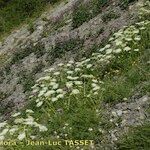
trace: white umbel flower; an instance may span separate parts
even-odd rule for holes
[[[114,50],[114,53],[120,53],[122,51],[119,47],[118,49]]]
[[[61,94],[57,95],[58,100],[59,98],[63,98],[64,96],[64,94]]]
[[[65,92],[61,89],[57,89],[56,92],[58,93],[62,93]]]
[[[134,49],[135,52],[138,52],[140,50],[138,49]]]
[[[44,101],[39,101],[41,102],[38,102],[36,106],[38,107],[42,106],[43,102]]]
[[[4,136],[0,136],[0,141],[4,140],[6,138]]]
[[[77,89],[73,89],[71,94],[79,94],[81,92]]]
[[[67,74],[73,74],[74,72],[69,70],[68,72],[67,70]]]
[[[53,87],[52,87],[54,90],[58,88],[59,86],[59,84],[55,83],[57,84],[53,85]]]
[[[71,60],[67,63],[72,64],[74,64],[74,62],[75,61]]]
[[[16,117],[20,115],[22,113],[18,112],[14,114],[13,113],[12,117]]]
[[[100,88],[101,87],[97,86],[93,88],[93,91],[96,91],[100,89]]]
[[[92,67],[94,65],[90,64],[89,64],[85,67],[88,69]]]
[[[56,76],[60,75],[60,72],[55,72],[54,75]]]
[[[4,126],[8,124],[6,122],[2,122],[1,124],[0,122],[0,129],[4,127]]]
[[[15,127],[9,130],[11,136],[12,135],[13,135],[18,129],[19,128]]]
[[[106,52],[106,54],[111,54],[112,53],[112,49],[107,49]]]
[[[60,67],[64,65],[63,63],[59,63],[58,66]]]
[[[51,72],[55,70],[54,68],[50,68],[48,69],[47,69],[43,72]]]
[[[21,141],[26,137],[26,136],[25,132],[23,132],[19,134],[17,138]]]
[[[75,72],[81,71],[81,69],[79,68],[75,68]]]
[[[48,91],[47,94],[46,92],[44,96],[47,97],[48,97],[55,93],[55,91],[53,90]]]
[[[10,130],[6,128],[5,130],[4,128],[0,134],[0,136],[3,136]]]
[[[38,93],[38,97],[39,97],[43,96],[46,91],[45,90],[41,90],[39,94]]]
[[[71,82],[67,82],[66,85],[67,88],[71,88],[73,85],[73,83]]]
[[[107,49],[111,47],[110,43],[109,45],[108,43],[105,47],[105,49]]]
[[[131,48],[127,46],[127,47],[124,48],[125,51],[130,51],[131,49]]]
[[[82,81],[74,81],[75,85],[82,85],[83,84]]]
[[[77,77],[67,76],[67,79],[72,80],[76,80],[80,77]]]
[[[40,132],[44,132],[48,130],[47,127],[43,126],[44,125],[39,125],[39,128]]]
[[[34,113],[31,109],[28,109],[27,108],[26,113]]]
[[[138,36],[133,39],[136,41],[140,41],[141,39],[142,38]]]
[[[88,131],[90,131],[90,132],[94,130],[91,128],[89,128]]]
[[[23,123],[24,121],[24,119],[22,118],[18,118],[14,120],[14,123],[18,124],[19,123]]]
[[[50,100],[53,102],[57,101],[59,99],[56,97],[54,97]]]

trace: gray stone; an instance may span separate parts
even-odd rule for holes
[[[116,112],[119,117],[122,116],[122,112],[123,114],[122,110],[117,110],[117,112]]]

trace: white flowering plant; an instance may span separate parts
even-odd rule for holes
[[[20,112],[12,115],[11,124],[7,121],[0,123],[0,141],[9,138],[14,137],[21,141],[28,138],[43,138],[47,139],[51,138],[56,139],[92,139],[97,141],[101,134],[101,138],[105,128],[115,126],[111,121],[107,124],[106,119],[104,122],[102,114],[103,108],[101,103],[108,102],[116,103],[119,100],[127,99],[135,86],[142,81],[147,81],[148,79],[146,72],[148,70],[145,64],[138,59],[143,57],[144,53],[148,51],[150,47],[150,21],[148,20],[137,23],[128,27],[127,26],[115,33],[113,35],[109,40],[107,45],[99,49],[88,58],[84,58],[80,61],[76,62],[73,59],[66,63],[59,63],[56,68],[52,68],[45,70],[46,76],[42,77],[36,81],[36,83],[32,88],[32,92],[29,98],[30,100],[27,110],[24,111],[23,116]],[[142,75],[137,73],[142,72]],[[38,122],[43,124],[36,123]]]

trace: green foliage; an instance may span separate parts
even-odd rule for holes
[[[150,144],[150,124],[144,124],[143,126],[139,126],[135,128],[131,129],[129,134],[124,136],[124,138],[117,143],[117,149],[120,150],[138,150],[136,149],[141,150],[149,150]]]
[[[103,102],[115,103],[131,96],[132,93],[136,86],[144,82],[149,82],[149,78],[148,73],[149,69],[148,65],[148,51],[150,47],[149,43],[150,39],[150,21],[144,21],[128,27],[125,27],[113,35],[109,40],[108,44],[104,47],[99,49],[88,58],[84,58],[78,62],[71,60],[66,63],[61,63],[56,65],[55,68],[50,68],[44,71],[46,76],[39,78],[36,83],[32,88],[33,90],[30,97],[30,101],[27,108],[34,109],[33,118],[29,117],[29,125],[33,126],[37,124],[30,124],[32,120],[37,120],[43,124],[45,124],[48,129],[45,133],[38,133],[37,130],[28,130],[24,124],[19,125],[19,131],[24,127],[24,135],[22,139],[31,138],[29,135],[36,135],[36,139],[51,139],[55,140],[74,139],[91,139],[95,141],[99,144],[100,138],[103,137],[103,131],[108,130],[113,127],[113,123],[112,123],[103,117],[104,107],[100,104]],[[149,144],[149,126],[141,130],[138,130],[138,134],[129,136],[131,140],[126,140],[120,144],[118,144],[118,149],[134,149],[135,147],[142,148],[147,148]],[[57,43],[55,47],[48,53],[53,54],[55,59],[67,51],[79,49],[80,45],[79,46],[80,41],[83,44],[80,40],[72,40],[65,43]],[[22,82],[28,91],[28,85],[31,85],[32,81],[27,78],[33,79],[26,73],[22,78]],[[1,137],[6,139],[11,138],[4,133]],[[18,137],[20,132],[16,131],[13,137]],[[23,53],[23,57],[19,55],[19,59],[26,57]],[[89,149],[89,147],[84,147],[80,146],[79,148]],[[8,132],[9,121],[6,127]],[[39,53],[42,51],[40,50],[34,51]],[[23,115],[28,115],[25,111]],[[27,149],[25,146],[21,149]],[[44,150],[49,148],[43,147]],[[118,124],[121,120],[117,120]],[[42,149],[38,147],[34,149]],[[18,145],[18,150],[21,148]],[[66,150],[69,148],[63,147]],[[141,139],[144,137],[143,142]]]
[[[113,19],[116,19],[121,16],[116,13],[112,11],[108,13],[107,13],[102,16],[102,20],[105,22],[108,22]]]
[[[73,28],[76,28],[83,24],[85,22],[89,20],[90,20],[91,16],[90,18],[90,14],[87,10],[87,7],[86,6],[82,4],[81,6],[74,11],[73,18]]]
[[[2,100],[6,98],[9,94],[2,92],[0,92],[0,100]]]
[[[0,8],[2,8],[6,6],[11,0],[0,0]]]
[[[45,0],[45,1],[50,3],[53,4],[54,4],[60,0]]]
[[[145,2],[141,8],[139,10],[140,20],[146,20],[144,19],[150,20],[150,1],[145,1]]]
[[[0,0],[0,4],[2,8],[1,7],[0,14],[0,34],[3,34],[9,32],[15,27],[16,27],[22,23],[24,21],[31,18],[31,17],[35,17],[39,15],[40,13],[49,2],[50,1],[42,0],[8,0]],[[59,0],[54,1],[54,0],[52,2],[53,4]]]
[[[66,64],[58,64],[57,71],[52,68],[46,70],[47,76],[40,78],[37,82],[33,88],[34,94],[31,95],[32,101],[30,105],[31,108],[36,111],[35,117],[37,117],[48,126],[49,130],[43,136],[47,137],[50,135],[55,137],[59,136],[59,139],[68,139],[66,138],[75,139],[92,139],[96,141],[98,137],[103,133],[99,132],[99,128],[106,129],[112,128],[113,124],[104,121],[102,114],[101,101],[105,102],[114,103],[119,101],[123,101],[123,98],[129,98],[132,94],[137,85],[149,80],[147,72],[148,70],[147,62],[148,58],[148,48],[150,37],[149,32],[146,32],[150,29],[149,22],[145,21],[136,25],[120,30],[114,35],[112,39],[110,37],[110,43],[105,46],[88,58],[84,58],[79,62],[70,61]],[[142,26],[146,27],[143,29],[140,27]]]
[[[36,44],[38,45],[33,46],[33,44],[31,44],[25,48],[20,50],[16,51],[13,56],[11,61],[11,65],[17,63],[23,59],[28,56],[32,53],[35,53],[38,58],[42,56],[45,52],[44,47],[44,45],[40,43]]]
[[[92,1],[88,4],[84,5],[86,4],[81,4],[79,7],[75,8],[74,12],[73,13],[73,25],[72,23],[73,28],[76,28],[83,24],[84,22],[88,21],[92,18],[96,16],[97,14],[101,12],[101,8],[109,1],[107,0],[94,0]]]
[[[31,35],[35,30],[34,24],[32,23],[30,23],[28,27],[28,29],[30,32]]]
[[[43,63],[41,62],[37,63],[37,66],[32,70],[32,74],[34,74],[34,75],[39,72],[45,67]]]
[[[117,81],[110,80],[110,81],[108,80],[106,81],[104,87],[103,85],[104,90],[102,94],[102,97],[104,101],[108,103],[112,103],[115,102],[115,103],[123,100],[123,98],[127,98],[131,96],[132,93],[133,95],[132,87],[129,82],[124,81],[120,78],[119,80],[117,77]]]
[[[34,74],[30,73],[27,73],[25,72],[21,74],[20,79],[18,82],[18,83],[23,85],[24,92],[31,91],[31,87],[35,84],[34,79]]]
[[[67,41],[61,43],[61,42],[56,43],[55,47],[50,51],[50,56],[52,56],[52,58],[60,58],[65,52],[72,51],[73,53],[77,52],[77,50],[81,49],[83,42],[82,40],[78,39],[71,39]]]
[[[120,0],[121,4],[121,6],[124,10],[125,9],[129,6],[129,4],[136,1],[138,0]]]

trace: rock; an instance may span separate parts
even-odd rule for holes
[[[148,101],[149,97],[146,95],[147,96],[144,96],[140,99],[144,102]]]
[[[117,110],[117,112],[116,112],[119,117],[122,116],[122,112],[123,114],[122,110]]]
[[[114,133],[111,133],[112,142],[115,141],[117,141],[118,140]]]

